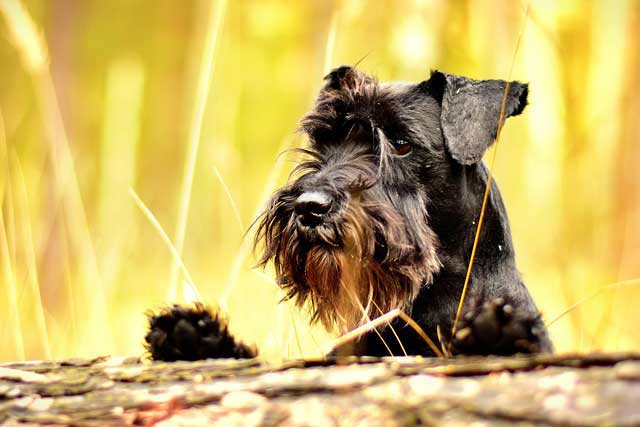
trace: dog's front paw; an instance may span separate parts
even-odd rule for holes
[[[550,350],[544,325],[539,315],[535,315],[514,307],[501,298],[493,300],[468,311],[458,323],[455,336],[453,337],[451,349],[453,354],[478,355],[510,355],[518,353],[536,353]]]
[[[171,361],[182,360],[197,360],[211,358],[255,358],[258,352],[253,348],[237,340],[229,333],[226,321],[222,316],[213,313],[202,304],[198,303],[192,306],[186,306],[174,305],[163,309],[158,313],[148,313],[149,331],[145,337],[146,347],[153,360]]]

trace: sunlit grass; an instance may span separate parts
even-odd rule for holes
[[[221,292],[219,300],[220,306],[225,310],[228,306],[228,300],[237,282],[239,276],[251,251],[252,245],[252,240],[247,235],[242,240],[240,248],[234,258],[229,276],[225,285]],[[252,217],[257,218],[260,214],[270,196],[275,188],[277,183],[280,178],[284,168],[284,160],[279,157],[266,180],[255,208]],[[278,152],[284,151],[289,148],[293,138],[286,138],[282,143]]]
[[[20,360],[25,360],[25,352],[20,309],[18,302],[18,295],[17,282],[12,263],[4,217],[0,209],[0,247],[1,257],[0,261],[2,266],[4,287],[6,291],[7,303],[8,307],[6,307],[9,313],[9,325],[13,338],[13,342],[15,346],[15,355]]]
[[[332,14],[332,15],[327,36],[325,52],[323,66],[323,74],[327,75],[334,65],[333,60],[334,62],[336,35],[338,28],[338,23],[340,15],[340,9],[336,7]]]
[[[400,0],[371,7],[360,1],[291,3],[280,0],[256,3],[243,0],[167,5],[152,11],[133,2],[113,5],[95,1],[69,6],[75,26],[57,22],[48,7],[16,0],[1,0],[0,57],[5,85],[0,93],[0,257],[0,360],[142,352],[146,310],[168,302],[200,300],[227,308],[231,329],[258,346],[265,358],[319,356],[336,337],[308,324],[308,315],[290,302],[277,303],[284,295],[274,281],[272,269],[251,269],[253,230],[246,231],[297,160],[277,153],[306,144],[305,138],[294,134],[297,120],[309,109],[327,71],[340,64],[355,64],[383,80],[424,80],[430,68],[481,78],[510,78],[530,83],[530,104],[521,117],[509,120],[500,144],[500,160],[493,169],[509,213],[520,269],[546,319],[558,350],[636,350],[640,344],[634,325],[640,321],[634,302],[638,297],[638,244],[640,201],[632,182],[637,179],[634,125],[639,111],[632,94],[639,84],[632,54],[640,44],[631,16],[638,16],[638,4],[594,4],[589,8],[531,2],[534,19],[523,32],[515,18],[523,16],[523,3],[503,5],[467,0],[458,5]],[[520,56],[513,62],[513,40],[523,37]]]
[[[44,41],[28,13],[18,0],[10,0],[0,4],[0,9],[4,12],[7,25],[13,36],[12,40],[24,61],[24,66],[31,76],[47,138],[51,163],[54,173],[54,189],[55,198],[53,210],[61,209],[66,219],[72,226],[65,229],[70,241],[72,250],[77,251],[78,257],[75,263],[81,277],[79,286],[74,286],[74,293],[81,293],[84,300],[83,306],[88,309],[84,314],[88,320],[85,325],[90,326],[83,331],[83,339],[97,350],[107,351],[112,345],[111,332],[107,327],[99,337],[91,330],[92,326],[103,324],[108,326],[107,310],[95,253],[70,149],[66,131],[58,104],[57,95],[48,66],[47,49]]]
[[[44,355],[48,359],[52,357],[51,346],[45,316],[38,275],[36,255],[33,240],[33,234],[31,224],[31,215],[29,211],[29,201],[23,171],[18,157],[13,155],[13,187],[16,192],[17,204],[19,216],[23,225],[22,232],[22,240],[20,244],[25,251],[27,277],[24,279],[28,282],[31,293],[31,299],[27,305],[33,310],[35,319],[35,329],[37,333],[38,339],[42,346],[42,351]]]
[[[610,291],[617,288],[631,286],[640,286],[640,278],[613,283],[606,285],[598,289],[590,295],[573,304],[565,310],[550,320],[546,322],[546,326],[550,327],[554,324],[562,319],[568,315],[568,314],[584,305],[588,302],[596,298],[605,292]]]
[[[241,270],[246,261],[251,249],[251,239],[244,238],[241,247],[235,258],[229,278],[221,294],[220,299],[221,307],[226,308],[230,294],[236,284]],[[257,205],[251,218],[257,218],[270,196],[276,188],[277,182],[281,177],[285,164],[283,156],[278,156],[276,163],[267,178]],[[322,75],[317,80],[328,73],[332,67],[334,54],[336,35],[340,13],[340,9],[336,8],[332,13],[326,38],[324,59],[322,70]],[[291,147],[293,143],[299,144],[299,139],[290,137],[283,140],[277,151],[278,153],[282,153]],[[318,89],[313,85],[312,97],[315,97],[315,91]]]
[[[43,72],[48,65],[49,61],[45,43],[32,18],[25,8],[20,0],[3,0],[0,6],[0,12],[3,13],[11,39],[22,58],[25,68],[31,73],[37,74]]]
[[[224,21],[227,4],[227,0],[219,0],[210,6],[209,17],[207,25],[207,33],[198,80],[196,96],[196,102],[189,133],[189,139],[187,153],[185,160],[184,171],[175,236],[176,251],[181,255],[183,251],[189,215],[189,208],[198,153],[205,110],[215,67],[216,46]],[[178,266],[174,261],[170,275],[170,282],[167,298],[170,302],[176,298],[177,286],[177,276]]]
[[[190,274],[183,261],[179,252],[170,239],[157,219],[140,198],[133,189],[130,189],[130,194],[139,208],[147,218],[159,235],[172,255],[173,261],[178,267],[180,271],[188,281],[189,287],[197,292],[197,288]]]
[[[234,216],[239,226],[241,234],[245,232],[245,228],[241,217],[239,209],[228,187],[219,171],[217,167],[214,166],[214,172],[218,180],[222,186],[226,195],[229,200],[230,205],[233,211]]]
[[[128,241],[136,226],[132,203],[128,195],[128,189],[135,186],[138,169],[142,107],[146,77],[144,66],[135,56],[123,56],[111,62],[106,71],[104,106],[102,117],[102,130],[99,147],[99,196],[96,201],[96,219],[93,233],[96,237],[97,249],[100,255],[98,260],[103,282],[108,298],[112,298],[118,287],[118,279],[132,248]]]

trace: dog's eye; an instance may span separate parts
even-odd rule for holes
[[[402,156],[406,155],[410,153],[412,149],[412,147],[410,143],[404,140],[400,139],[392,141],[392,144],[394,148],[397,155]]]

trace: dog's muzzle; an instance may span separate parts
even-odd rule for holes
[[[317,191],[308,191],[301,194],[294,202],[294,211],[300,224],[312,228],[322,224],[327,213],[331,210],[332,202],[330,196],[323,192]]]

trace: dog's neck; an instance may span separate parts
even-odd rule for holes
[[[481,162],[470,166],[452,165],[450,178],[443,181],[443,185],[447,186],[445,196],[433,198],[430,204],[430,210],[438,210],[439,215],[432,215],[433,221],[431,225],[440,240],[439,256],[448,271],[465,270],[470,258],[488,177],[488,168]],[[515,267],[515,256],[508,221],[499,190],[494,180],[491,184],[491,189],[486,208],[476,255],[476,264],[482,265],[484,260],[503,260]]]

